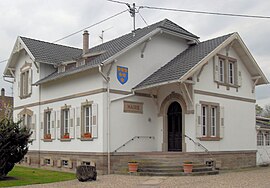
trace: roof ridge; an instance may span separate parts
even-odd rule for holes
[[[27,37],[22,36],[18,36],[23,39],[23,38],[36,41],[39,42],[45,43],[58,46],[70,48],[79,50],[83,50],[82,49],[70,46],[59,44],[54,43],[40,40]]]
[[[224,37],[233,35],[234,34],[238,32],[233,32],[231,33],[220,36],[214,38],[208,39],[204,41],[199,42],[198,44],[200,44],[211,41],[212,40],[213,40]]]

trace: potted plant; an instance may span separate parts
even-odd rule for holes
[[[69,133],[65,133],[63,136],[64,139],[69,139]]]
[[[140,164],[136,161],[132,161],[128,162],[128,168],[130,173],[135,172],[139,171],[138,170],[138,164]]]
[[[47,133],[49,134],[45,134],[44,136],[44,139],[51,139],[51,134]]]
[[[86,138],[92,138],[92,137],[91,133],[84,133],[83,137]]]
[[[193,163],[190,161],[184,161],[183,164],[184,173],[186,173],[187,174],[192,172],[193,167]]]

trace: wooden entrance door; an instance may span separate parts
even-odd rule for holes
[[[182,151],[182,109],[179,103],[178,102],[175,102],[171,103],[168,109],[167,115],[168,119],[168,151]]]

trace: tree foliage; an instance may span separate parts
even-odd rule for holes
[[[262,107],[257,104],[256,105],[256,115],[260,115],[258,116],[262,115],[263,109]]]
[[[13,120],[9,119],[5,119],[0,122],[0,179],[4,177],[8,174],[8,172],[12,170],[15,164],[16,163],[20,162],[28,151],[28,145],[31,141],[29,139],[31,135],[30,131],[31,130],[25,127],[20,127],[20,122],[13,122]]]

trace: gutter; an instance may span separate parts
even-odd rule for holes
[[[102,65],[99,65],[99,72],[102,76],[105,81],[106,81],[107,87],[107,160],[108,170],[108,174],[110,174],[110,164],[111,166],[110,157],[110,101],[111,103],[110,98],[110,78],[109,76],[104,74],[103,70],[102,70],[104,66],[104,64],[100,64]]]

